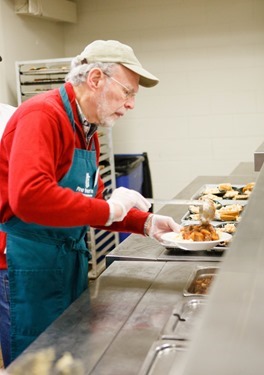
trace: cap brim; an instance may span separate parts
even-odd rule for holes
[[[124,66],[130,70],[136,73],[140,76],[139,82],[139,86],[140,85],[144,87],[152,87],[158,84],[159,83],[159,79],[141,67],[137,65],[128,64],[124,63],[120,63]]]

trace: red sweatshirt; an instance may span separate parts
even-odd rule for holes
[[[66,83],[66,88],[74,115],[76,126],[76,132],[75,136],[70,122],[64,109],[58,89],[53,90],[43,94],[39,94],[21,104],[9,121],[2,137],[0,145],[0,222],[4,223],[15,215],[25,222],[49,226],[77,226],[88,225],[95,227],[103,228],[109,217],[109,205],[102,199],[102,192],[104,188],[103,181],[99,177],[97,198],[89,198],[68,188],[59,187],[58,183],[67,172],[71,164],[74,148],[87,149],[82,126],[79,120],[74,91],[70,83]],[[123,222],[113,224],[105,229],[143,234],[144,221],[149,214],[132,208]],[[5,234],[0,231],[0,269],[6,268],[6,261],[4,253],[5,243]],[[98,162],[100,153],[97,132],[93,137],[96,149]]]

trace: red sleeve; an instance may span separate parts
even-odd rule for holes
[[[131,209],[128,213],[127,215],[122,222],[114,222],[111,226],[105,227],[106,226],[99,227],[97,226],[98,229],[102,229],[110,231],[125,232],[127,232],[139,234],[144,234],[144,225],[147,218],[150,214],[149,212],[144,212],[140,211],[137,209]]]

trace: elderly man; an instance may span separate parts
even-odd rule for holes
[[[8,123],[2,138],[0,149],[0,219],[2,234],[7,236],[6,246],[7,250],[5,260],[4,245],[0,250],[2,269],[8,267],[8,280],[5,278],[5,294],[10,297],[11,333],[10,343],[5,342],[5,351],[11,350],[11,361],[15,358],[87,288],[88,261],[90,256],[84,238],[89,226],[115,231],[121,231],[147,235],[158,240],[162,234],[171,231],[179,231],[179,226],[172,218],[148,213],[150,206],[147,200],[138,192],[121,187],[115,190],[107,201],[103,199],[104,186],[99,174],[98,164],[100,152],[97,131],[98,126],[110,127],[129,110],[134,108],[136,95],[140,85],[147,87],[155,86],[158,82],[157,78],[143,68],[130,47],[113,40],[104,41],[98,40],[88,45],[80,55],[73,59],[71,69],[62,87],[34,97],[24,102],[16,111]]]

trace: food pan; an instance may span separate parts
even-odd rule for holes
[[[206,300],[202,298],[194,298],[187,301],[182,300],[174,309],[172,314],[164,328],[162,335],[162,339],[170,339],[187,340],[191,339],[191,337],[195,324],[203,309],[206,303]]]
[[[221,188],[221,185],[226,185],[224,184],[205,184],[190,198],[193,199],[201,199],[201,197],[203,197],[207,196],[214,200],[234,203],[234,201],[246,201],[249,199],[250,195],[250,189],[246,192],[243,191],[243,188],[247,185],[231,185],[231,190],[226,190]]]
[[[200,296],[204,297],[208,295],[209,288],[210,288],[213,281],[219,269],[219,267],[200,267],[196,269],[195,269],[193,273],[191,275],[188,281],[184,290],[183,291],[183,295],[186,296]]]
[[[184,358],[186,351],[186,343],[176,340],[160,340],[153,343],[150,349],[140,370],[139,375],[154,375],[169,374],[172,367],[177,370],[178,374],[182,368],[184,362]]]
[[[226,202],[222,204],[218,202],[216,207],[215,216],[211,223],[212,225],[216,225],[217,223],[226,221],[227,222],[239,222],[245,206],[246,206],[247,202],[237,202],[233,201],[233,202],[227,204]],[[193,205],[189,207],[188,211],[184,215],[181,220],[182,224],[186,224],[191,222],[195,223],[199,223],[199,211],[198,206]]]

